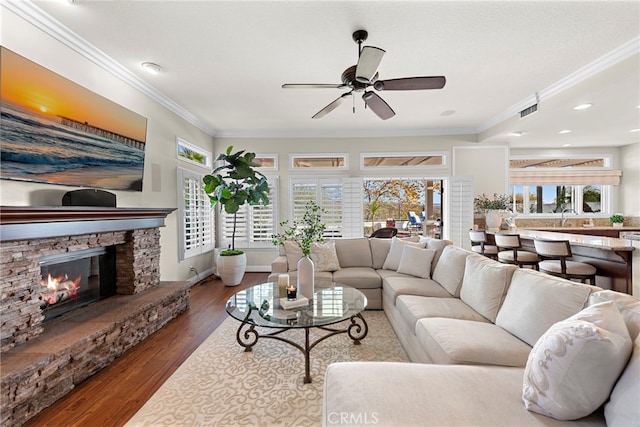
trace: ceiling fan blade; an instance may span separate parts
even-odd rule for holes
[[[326,106],[312,117],[314,119],[322,118],[335,109],[343,102],[346,97],[351,96],[351,92],[347,92]]]
[[[366,46],[362,48],[356,69],[356,74],[355,78],[358,82],[369,83],[376,73],[385,52],[383,49],[371,46]]]
[[[283,88],[308,89],[313,88],[329,88],[338,89],[346,87],[344,84],[283,84],[282,87]]]
[[[366,105],[379,117],[383,120],[386,120],[396,115],[391,107],[379,96],[373,92],[365,92],[362,97]]]
[[[436,89],[442,89],[446,83],[446,78],[443,76],[432,76],[428,77],[414,77],[385,80],[379,80],[374,84],[374,88],[379,91],[386,90],[413,90]]]

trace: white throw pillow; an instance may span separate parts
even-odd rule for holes
[[[288,267],[288,271],[296,271],[298,262],[302,256],[302,251],[298,244],[294,242],[290,241],[284,241],[284,247],[287,259]]]
[[[628,363],[624,371],[611,392],[610,401],[606,403],[604,412],[607,426],[612,427],[626,427],[636,425],[640,419],[640,335],[634,340],[634,347],[631,358]]]
[[[408,274],[413,276],[430,279],[431,269],[431,264],[437,251],[429,249],[424,249],[408,245],[404,245],[402,254],[397,271],[400,273]]]
[[[315,271],[327,271],[331,272],[340,269],[339,261],[337,255],[335,245],[335,241],[329,241],[324,243],[313,243],[310,248],[311,250],[311,258],[314,263],[314,267]]]
[[[427,243],[412,242],[394,237],[393,236],[392,240],[388,255],[387,256],[383,265],[383,269],[390,270],[397,270],[402,256],[402,252],[405,245],[409,245],[421,248],[425,247]]]
[[[632,344],[622,316],[613,302],[604,302],[587,308],[567,319],[553,325],[535,344],[530,354],[525,368],[523,388],[523,400],[528,410],[561,420],[573,420],[587,416],[597,409],[607,400],[615,383],[626,364],[630,354]]]

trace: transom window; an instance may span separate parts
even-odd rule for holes
[[[361,169],[376,168],[418,168],[422,169],[427,168],[441,168],[446,166],[446,153],[438,152],[421,152],[417,153],[361,153]]]
[[[290,167],[293,169],[307,169],[312,168],[317,170],[320,169],[345,170],[348,168],[348,154],[344,153],[338,154],[290,154]]]

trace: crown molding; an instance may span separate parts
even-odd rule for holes
[[[316,138],[354,138],[365,137],[369,138],[384,137],[404,137],[429,136],[472,135],[475,141],[477,138],[477,130],[469,128],[435,128],[429,129],[384,130],[375,129],[364,131],[359,130],[355,131],[351,130],[319,131],[288,131],[284,130],[276,131],[238,131],[220,132],[215,136],[218,138]]]
[[[76,52],[142,93],[146,95],[158,103],[211,136],[216,136],[216,132],[200,119],[130,71],[106,54],[82,38],[38,7],[29,0],[2,0],[1,4],[9,10]]]
[[[490,119],[484,123],[477,129],[477,133],[481,133],[502,122],[514,116],[524,109],[536,103],[542,102],[596,75],[606,69],[636,54],[640,53],[640,35],[625,43],[619,47],[572,73],[559,81],[535,94],[524,99],[515,104],[502,113]]]

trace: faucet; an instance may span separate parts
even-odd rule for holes
[[[564,214],[568,212],[572,212],[576,215],[578,215],[578,214],[574,209],[570,208],[566,209],[563,209],[561,217],[561,227],[564,227],[566,222],[568,218],[566,218],[565,219]]]

